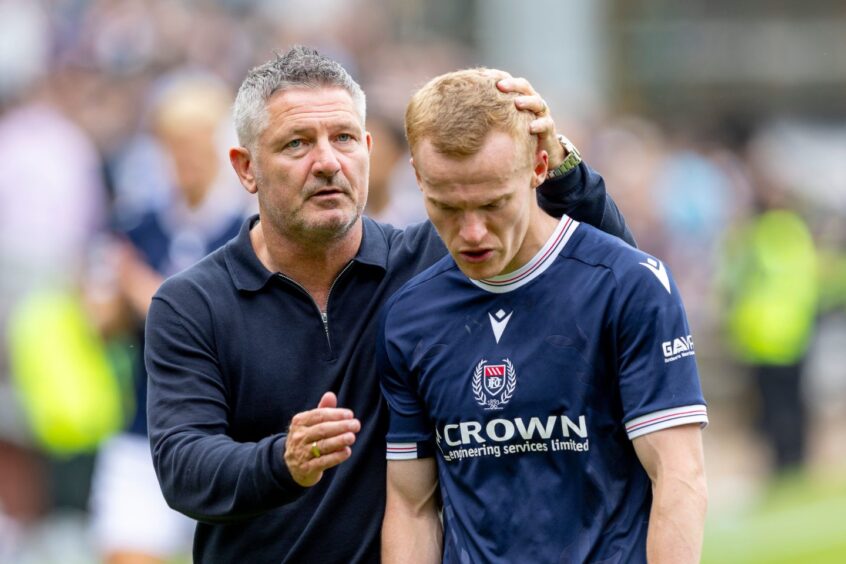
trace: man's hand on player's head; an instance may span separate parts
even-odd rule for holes
[[[317,408],[296,414],[292,419],[287,438],[284,459],[294,481],[303,487],[309,487],[317,483],[322,477],[324,471],[340,464],[352,455],[351,447],[361,426],[351,410],[337,407],[337,399],[334,393],[328,392],[322,396]]]
[[[497,86],[502,92],[519,94],[515,97],[515,104],[519,110],[532,112],[536,117],[530,124],[530,133],[538,136],[539,148],[545,150],[549,157],[548,169],[555,169],[563,162],[567,155],[556,136],[555,124],[548,106],[544,100],[525,78],[514,77],[502,72],[502,78],[497,82]]]

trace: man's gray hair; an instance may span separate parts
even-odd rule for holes
[[[366,118],[366,107],[365,94],[359,85],[339,63],[322,55],[314,48],[296,45],[283,54],[276,53],[275,58],[251,70],[240,87],[234,104],[233,117],[239,142],[243,147],[251,148],[268,125],[267,102],[274,93],[291,88],[303,88],[338,87],[345,89],[351,96],[356,110],[363,126]]]

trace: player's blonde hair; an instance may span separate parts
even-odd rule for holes
[[[452,72],[435,77],[414,94],[406,109],[405,118],[406,135],[412,155],[423,140],[428,139],[436,151],[445,155],[458,158],[474,155],[480,150],[490,132],[501,131],[509,134],[516,140],[525,139],[525,145],[528,149],[535,150],[534,138],[529,135],[529,124],[533,116],[528,112],[517,110],[514,101],[516,94],[500,92],[495,84],[503,76],[484,67]]]

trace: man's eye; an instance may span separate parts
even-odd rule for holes
[[[494,210],[499,209],[501,208],[503,204],[503,200],[498,200],[498,201],[487,204],[483,207],[488,210]]]
[[[350,134],[346,133],[342,133],[337,136],[338,141],[343,142],[348,142],[353,140],[353,138]]]
[[[294,139],[286,144],[286,148],[297,149],[295,148],[300,148],[302,145],[302,140],[300,139]]]

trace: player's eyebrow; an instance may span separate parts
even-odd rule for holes
[[[425,195],[426,199],[433,204],[439,207],[446,208],[453,208],[456,207],[435,197],[430,195]]]

